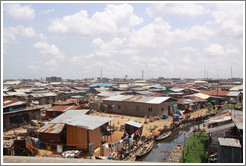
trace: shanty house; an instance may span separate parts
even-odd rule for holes
[[[218,158],[218,162],[225,163],[239,163],[243,162],[242,155],[242,147],[238,139],[230,138],[218,138],[219,144]]]
[[[176,99],[175,99],[168,97],[155,97],[151,96],[129,95],[119,95],[117,96],[112,96],[105,99],[103,99],[103,105],[102,110],[104,110],[110,113],[121,114],[126,115],[143,117],[146,115],[150,115],[155,116],[159,115],[170,114],[173,110],[173,104],[177,103]]]
[[[232,103],[242,102],[242,100],[243,96],[241,92],[237,91],[230,91],[227,95],[229,99],[229,102]]]
[[[35,119],[40,119],[40,108],[38,109],[26,109],[28,102],[20,101],[17,99],[4,99],[3,102],[3,125],[4,131],[6,131],[10,129],[19,127],[30,123],[30,120]]]
[[[51,119],[55,118],[65,112],[69,110],[72,110],[81,109],[81,106],[77,105],[56,105],[49,108],[43,110],[46,112],[46,119],[50,119],[51,117]]]
[[[100,146],[101,144],[101,127],[106,124],[112,120],[112,118],[101,117],[95,116],[86,115],[86,113],[90,110],[88,109],[86,110],[70,110],[66,112],[49,122],[51,126],[51,127],[60,124],[64,124],[65,129],[59,130],[59,132],[65,131],[66,143],[65,141],[66,146],[71,147],[75,147],[79,149],[81,149],[88,150],[89,144],[93,144],[94,149]],[[40,134],[39,138],[43,139],[40,141],[45,141],[48,143],[50,142],[49,139],[45,139],[44,135],[46,131],[45,128],[50,128],[46,126],[44,126],[39,130]],[[55,140],[57,144],[60,144],[59,140],[62,140],[62,134],[58,135],[54,135],[55,133],[52,134],[53,130],[50,130],[52,135],[48,136],[54,139]],[[63,144],[64,144],[64,142],[60,142]]]
[[[39,139],[42,144],[60,145],[62,145],[66,143],[66,136],[64,132],[65,132],[65,124],[61,123],[49,123],[43,126],[39,129],[36,131],[39,132]]]

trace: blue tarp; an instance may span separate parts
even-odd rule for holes
[[[113,86],[116,84],[108,83],[95,83],[88,86],[91,87],[98,87],[96,86],[103,87],[108,87]]]

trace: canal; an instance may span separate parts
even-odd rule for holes
[[[183,146],[186,139],[187,138],[192,134],[195,127],[198,127],[198,124],[204,123],[201,121],[199,122],[193,122],[185,124],[173,130],[171,135],[167,138],[163,140],[159,141],[156,141],[154,146],[151,152],[145,156],[141,157],[143,158],[138,159],[138,161],[157,162],[167,162],[167,160],[170,154],[172,149],[177,145],[175,144],[180,144]]]

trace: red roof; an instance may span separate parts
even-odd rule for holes
[[[4,108],[9,107],[20,105],[26,105],[29,103],[25,101],[20,101],[20,100],[16,98],[11,98],[13,99],[3,99],[3,106]]]
[[[52,124],[53,123],[49,123],[45,125],[37,130],[38,132],[45,133],[49,133],[56,134],[60,133],[63,129],[65,125],[65,124],[58,123]]]
[[[77,100],[75,99],[69,99],[71,100],[62,101],[58,101],[53,103],[53,105],[58,105],[56,106],[61,105],[68,105],[75,104]]]
[[[217,90],[219,91],[215,90],[210,90],[212,91],[200,91],[200,93],[212,96],[227,96],[229,92],[230,91],[223,91]]]
[[[50,111],[65,112],[68,110],[72,110],[81,109],[81,106],[73,105],[57,105],[59,106],[54,106],[46,109],[44,110]]]

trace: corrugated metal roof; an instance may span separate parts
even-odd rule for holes
[[[103,100],[106,101],[122,101],[131,97],[133,97],[133,95],[119,95],[117,96],[112,96],[105,99]]]
[[[84,114],[90,110],[88,109],[84,110],[70,110],[62,114],[56,118],[49,122],[52,123],[62,123],[74,126],[76,126],[84,128],[91,130],[93,130],[114,119],[112,118],[101,117],[95,116],[86,115]]]
[[[236,125],[233,123],[228,123],[230,124],[221,125],[216,127],[210,128],[209,128],[205,131],[209,133],[210,132],[215,132],[221,130],[223,130],[227,128],[230,128]]]
[[[243,90],[243,85],[239,85],[241,86],[236,86],[228,90],[233,91],[239,91]]]
[[[33,93],[35,94],[29,94],[35,98],[43,97],[43,94],[37,94]]]
[[[163,87],[161,86],[154,86],[153,88],[159,89],[163,89]]]
[[[43,93],[43,96],[57,96],[57,94],[52,92],[47,92],[49,93]]]
[[[124,123],[138,128],[139,128],[143,126],[143,125],[137,122],[133,121],[129,121]]]
[[[228,96],[232,96],[236,97],[239,96],[240,92],[236,91],[231,91],[226,95]]]
[[[195,94],[192,95],[203,99],[207,99],[211,96],[205,94],[199,93]]]
[[[241,148],[241,145],[239,140],[238,139],[230,138],[218,138],[218,139],[220,146],[226,146],[233,147],[237,147]]]
[[[98,86],[103,87],[108,87],[113,86],[116,84],[108,83],[95,83],[88,86],[90,87],[94,87]]]
[[[8,94],[4,93],[3,94],[4,98],[6,96],[10,96]]]
[[[27,96],[27,94],[23,92],[8,92],[6,93],[10,96]]]
[[[169,97],[154,97],[156,98],[152,99],[151,100],[146,102],[146,103],[155,104],[159,104],[171,98]]]
[[[217,123],[231,120],[232,119],[231,116],[223,115],[221,117],[217,117],[211,118],[212,119],[208,120],[208,124]]]
[[[184,90],[183,88],[171,88],[172,91],[176,92],[180,92]]]
[[[217,90],[219,91],[215,90],[211,90],[209,91],[200,91],[200,93],[201,93],[212,96],[228,96],[226,95],[230,92],[229,91],[225,91]]]
[[[99,96],[110,96],[108,97],[113,96],[119,95],[123,92],[113,92],[107,91],[103,91],[100,93],[96,95]]]
[[[14,98],[12,99],[3,100],[3,108],[15,106],[20,105],[28,104],[28,102],[17,100],[19,99]]]
[[[37,132],[47,133],[56,134],[60,133],[63,129],[65,125],[66,124],[58,123],[49,123],[45,125],[38,129]]]
[[[76,105],[56,105],[58,106],[54,106],[46,109],[46,111],[52,111],[65,112],[69,110],[74,110],[80,108],[80,106]]]
[[[105,101],[116,101],[133,102],[142,103],[155,104],[159,104],[169,99],[171,97],[156,97],[150,96],[134,95],[119,95],[117,96],[112,96],[102,100]]]
[[[238,129],[243,130],[243,111],[231,110],[232,113],[231,116],[234,122]]]

